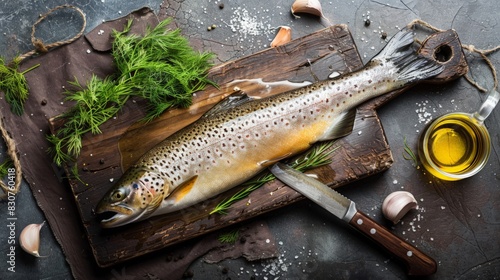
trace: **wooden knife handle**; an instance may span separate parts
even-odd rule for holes
[[[424,276],[433,274],[437,271],[437,266],[435,260],[425,254],[399,237],[395,235],[360,211],[357,211],[349,222],[350,226],[351,225],[360,231],[366,236],[374,241],[386,249],[406,265],[408,269],[408,275],[419,276]]]

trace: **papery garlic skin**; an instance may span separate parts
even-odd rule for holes
[[[317,0],[296,0],[292,5],[291,9],[291,13],[297,18],[299,18],[300,17],[295,14],[298,13],[306,13],[322,17],[324,17],[322,11],[321,3]]]
[[[277,34],[273,40],[270,45],[271,47],[275,47],[286,44],[287,43],[291,41],[291,28],[287,26],[281,26],[280,29]]]
[[[19,242],[22,249],[26,252],[36,257],[41,257],[38,251],[40,243],[40,231],[42,227],[45,223],[45,221],[40,224],[30,224],[25,227],[22,231],[19,237]]]
[[[416,200],[412,194],[406,191],[397,191],[388,195],[383,202],[382,206],[382,210],[383,214],[387,219],[392,221],[395,225],[399,222],[401,218],[407,214],[410,209],[417,209],[418,205]]]

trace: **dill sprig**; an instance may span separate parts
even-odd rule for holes
[[[306,153],[300,156],[290,163],[291,167],[303,172],[315,168],[332,163],[330,155],[339,147],[332,148],[334,142],[330,141],[331,142],[323,142],[316,145]],[[265,174],[252,181],[248,181],[242,185],[247,187],[239,191],[230,197],[225,199],[215,206],[215,208],[209,213],[212,214],[218,213],[221,214],[227,214],[227,211],[233,203],[246,197],[255,190],[267,183],[277,178],[271,172],[265,172]]]
[[[187,39],[182,36],[179,29],[165,32],[166,27],[172,20],[168,19],[161,22],[153,29],[148,28],[142,38],[136,35],[129,35],[132,21],[129,21],[122,32],[114,31],[113,55],[115,63],[121,75],[120,80],[126,83],[135,90],[134,94],[148,100],[149,106],[145,120],[150,121],[157,117],[170,107],[189,107],[192,103],[192,94],[205,88],[207,84],[213,84],[207,77],[207,71],[211,65],[207,62],[214,56],[210,53],[200,53],[195,51],[190,47]]]
[[[70,83],[80,90],[74,91],[66,91],[67,99],[75,102],[75,105],[67,112],[61,116],[65,121],[64,126],[54,134],[48,136],[48,141],[52,143],[52,147],[48,149],[54,156],[54,162],[59,165],[70,160],[79,155],[82,147],[82,136],[87,133],[97,134],[101,133],[100,126],[108,120],[117,114],[131,95],[131,89],[123,84],[116,83],[112,80],[108,78],[103,80],[93,75],[85,88],[76,80]]]
[[[28,97],[29,93],[28,84],[24,75],[28,72],[38,67],[39,64],[33,66],[26,70],[22,72],[18,72],[19,65],[21,61],[18,57],[14,58],[10,64],[5,64],[5,61],[3,57],[0,57],[0,90],[4,92],[6,100],[9,104],[13,113],[17,115],[22,115],[24,111],[24,104]]]
[[[11,159],[10,158],[6,158],[0,165],[0,178],[4,178],[9,172],[7,171],[11,168],[13,168],[13,163]]]
[[[207,77],[207,70],[213,65],[209,62],[213,55],[209,53],[199,53],[191,48],[187,39],[182,36],[179,29],[167,31],[166,27],[172,19],[166,19],[153,28],[148,28],[143,36],[129,34],[133,22],[129,20],[122,31],[113,31],[113,37],[112,54],[117,70],[116,74],[103,79],[93,76],[84,87],[78,80],[70,82],[76,90],[66,92],[67,100],[76,103],[69,111],[60,116],[64,121],[63,127],[54,134],[47,137],[52,144],[51,150],[55,164],[60,165],[70,160],[74,160],[79,156],[82,146],[82,136],[87,133],[97,134],[101,133],[100,126],[111,118],[117,115],[130,97],[134,96],[147,100],[148,105],[145,121],[150,121],[157,117],[166,110],[172,107],[188,107],[192,101],[192,94],[203,89],[209,84],[214,84]]]
[[[403,140],[404,144],[404,151],[407,154],[403,153],[403,156],[405,160],[412,160],[416,167],[417,165],[418,167],[418,162],[417,158],[415,154],[412,150],[407,143],[406,137],[405,136]]]
[[[238,229],[223,233],[218,237],[218,240],[222,243],[226,243],[233,244],[238,240],[239,236],[239,231]]]

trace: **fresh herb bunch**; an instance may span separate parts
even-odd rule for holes
[[[306,153],[300,156],[290,163],[291,167],[303,172],[315,168],[332,163],[330,155],[339,147],[332,148],[334,141],[329,141],[327,142],[322,142],[316,145]],[[239,191],[229,198],[225,199],[218,204],[210,213],[211,214],[219,213],[220,214],[227,214],[227,211],[233,203],[247,197],[250,193],[276,178],[272,173],[267,172],[257,179],[244,183],[245,188]]]
[[[180,29],[165,32],[166,27],[172,20],[168,19],[161,22],[154,28],[148,28],[143,37],[131,34],[129,36],[132,21],[129,21],[122,32],[114,32],[114,41],[112,51],[115,63],[121,76],[119,80],[134,89],[134,94],[147,100],[149,104],[146,121],[152,120],[171,107],[189,107],[192,103],[192,94],[205,88],[207,84],[213,84],[206,76],[207,70],[212,66],[209,62],[213,54],[196,52],[190,47],[187,39],[181,35]]]
[[[202,90],[209,84],[215,85],[207,77],[207,71],[212,65],[210,61],[214,55],[210,53],[199,53],[191,48],[187,39],[182,36],[179,29],[167,31],[166,27],[172,19],[166,19],[153,28],[148,28],[143,36],[129,34],[131,29],[132,21],[128,21],[123,31],[113,31],[113,38],[112,55],[118,72],[111,77],[103,79],[94,76],[87,83],[86,88],[77,81],[71,83],[77,91],[67,91],[67,100],[75,102],[74,107],[59,117],[64,120],[64,125],[56,134],[47,136],[52,145],[53,160],[58,165],[77,158],[82,147],[82,137],[84,133],[101,134],[100,126],[119,112],[130,97],[134,96],[145,99],[149,104],[145,121],[150,121],[157,117],[166,110],[172,107],[188,107],[192,102],[192,93]]]
[[[28,85],[24,74],[34,69],[40,65],[38,64],[22,72],[18,72],[19,65],[21,61],[18,57],[14,58],[10,65],[5,64],[5,59],[2,57],[0,57],[0,90],[4,92],[6,100],[10,105],[12,112],[17,115],[22,115],[24,111],[24,104],[27,99],[29,94]]]
[[[66,91],[67,99],[75,102],[75,105],[67,112],[61,116],[65,121],[64,126],[58,130],[56,135],[49,135],[48,139],[52,144],[52,148],[48,148],[54,155],[54,162],[59,165],[70,160],[79,155],[82,147],[82,136],[86,133],[98,134],[101,133],[100,126],[118,113],[131,95],[132,91],[127,85],[118,83],[109,78],[102,80],[93,75],[91,79],[84,88],[77,80],[70,83],[80,90],[74,91]]]

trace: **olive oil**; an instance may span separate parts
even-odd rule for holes
[[[459,180],[473,175],[478,172],[486,163],[490,153],[490,139],[489,134],[484,125],[476,120],[471,114],[459,113],[450,113],[439,118],[431,124],[423,135],[420,142],[419,153],[422,164],[429,172],[440,179],[449,180]]]

